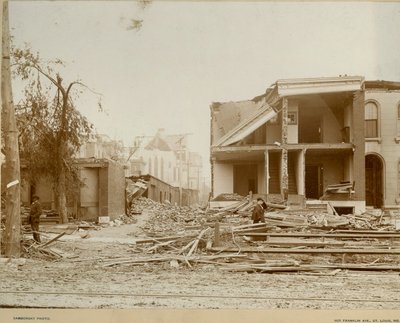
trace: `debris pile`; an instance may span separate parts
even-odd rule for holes
[[[137,200],[141,208],[152,215],[149,222],[145,227],[148,231],[149,238],[138,240],[135,248],[143,256],[126,259],[114,259],[106,262],[103,266],[132,265],[142,265],[148,263],[166,263],[175,268],[191,268],[196,264],[214,265],[223,270],[239,272],[297,272],[301,271],[320,274],[333,275],[345,270],[383,270],[400,271],[399,257],[400,253],[400,232],[396,230],[393,225],[384,220],[384,212],[371,212],[358,216],[352,214],[344,215],[331,214],[314,208],[292,209],[280,201],[266,202],[265,206],[267,210],[265,223],[252,224],[249,218],[255,202],[246,196],[225,207],[210,209],[206,211],[160,204],[143,198]]]
[[[22,242],[22,253],[25,258],[36,258],[48,260],[56,260],[65,257],[65,255],[62,251],[55,249],[50,248],[49,245],[53,243],[63,236],[66,232],[64,231],[48,241],[44,243],[38,243],[32,239],[24,239]],[[40,234],[43,235],[43,233]]]
[[[361,215],[348,214],[338,215],[329,203],[315,207],[304,207],[295,209],[280,200],[270,200],[264,203],[265,212],[265,223],[251,223],[251,214],[256,202],[249,196],[240,198],[236,195],[228,197],[236,199],[232,202],[204,210],[193,207],[180,207],[165,203],[159,203],[143,197],[133,199],[129,213],[106,224],[116,226],[137,221],[137,213],[148,214],[148,221],[140,227],[147,236],[135,240],[129,248],[129,256],[101,259],[101,265],[105,267],[124,266],[138,266],[148,264],[162,264],[176,269],[183,268],[192,269],[200,265],[211,265],[222,270],[234,272],[260,272],[264,273],[281,272],[305,272],[312,274],[333,275],[346,270],[383,270],[400,271],[400,233],[389,219],[393,214],[380,211],[369,211]],[[69,230],[81,230],[82,237],[87,237],[82,230],[99,229],[103,226],[81,221],[72,228],[70,224],[59,225],[59,235],[45,244],[38,244],[30,240],[24,241],[24,252],[31,257],[38,257],[53,260],[67,257],[64,253],[48,246]]]
[[[136,199],[140,197],[147,189],[147,184],[144,180],[138,179],[139,180],[134,180],[127,178],[126,181],[126,187],[125,191],[126,199],[126,204],[129,210],[130,207],[131,209],[132,202]]]
[[[141,228],[150,235],[162,233],[174,233],[181,232],[186,229],[190,225],[192,226],[201,225],[204,221],[205,212],[198,208],[175,206],[167,203],[163,204],[159,203],[147,198],[140,197],[134,201],[132,207],[136,210],[146,210],[150,216],[149,221]]]

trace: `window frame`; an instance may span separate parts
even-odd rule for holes
[[[365,101],[364,106],[364,128],[366,125],[366,121],[371,120],[376,120],[376,136],[372,137],[367,137],[366,134],[366,128],[364,131],[364,136],[366,141],[374,141],[381,142],[381,135],[380,126],[381,122],[380,113],[380,105],[376,100],[372,99],[369,99]],[[376,108],[376,119],[366,119],[366,108],[368,103],[372,103]]]

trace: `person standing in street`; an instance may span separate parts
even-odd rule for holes
[[[40,199],[38,196],[34,195],[32,199],[33,199],[33,201],[31,205],[30,214],[30,222],[33,234],[33,237],[35,241],[39,243],[41,242],[39,230],[40,217],[42,213],[42,208],[40,203]]]
[[[257,223],[261,222],[265,223],[264,210],[263,206],[264,202],[261,198],[257,198],[257,203],[253,210],[252,215],[252,217],[253,223]]]

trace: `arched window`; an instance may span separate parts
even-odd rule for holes
[[[378,132],[378,107],[375,103],[370,101],[365,104],[365,137],[368,138],[375,138],[379,137]]]

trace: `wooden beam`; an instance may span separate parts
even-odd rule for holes
[[[281,160],[281,194],[283,199],[287,199],[289,183],[288,176],[288,151],[286,147],[288,140],[288,100],[285,96],[282,100],[282,124],[281,139],[282,143]]]
[[[299,246],[318,247],[327,247],[331,246],[340,247],[344,247],[345,243],[343,242],[336,242],[332,241],[328,242],[312,241],[298,241],[300,240],[294,241],[283,241],[281,240],[273,241],[270,240],[268,241],[263,242],[263,245],[274,246],[272,245],[283,246],[291,246],[295,247]]]
[[[334,233],[346,233],[353,234],[351,233],[369,234],[400,234],[400,231],[387,231],[369,230],[335,230]]]
[[[357,238],[372,238],[377,239],[400,238],[400,233],[396,234],[344,234],[340,233],[338,234],[334,233],[330,234],[312,233],[273,233],[243,232],[238,232],[237,235],[244,236],[244,235],[249,236],[254,236],[277,237],[305,237],[303,238],[311,237],[334,238],[346,238],[350,239]]]
[[[304,249],[278,248],[241,248],[240,250],[236,248],[214,247],[209,250],[215,252],[227,252],[258,253],[275,253],[298,254],[337,254],[335,253],[344,254],[385,254],[400,255],[400,249],[380,249],[374,248],[368,249],[344,248],[308,249],[310,248]]]
[[[269,194],[269,153],[267,149],[264,152],[264,187],[263,185],[264,192],[265,194]]]

